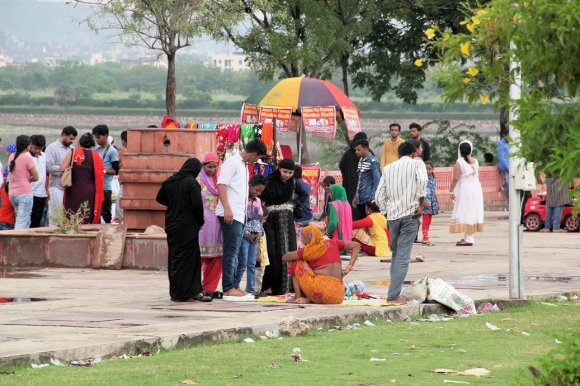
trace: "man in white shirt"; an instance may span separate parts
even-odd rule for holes
[[[63,207],[64,193],[64,189],[60,182],[60,178],[61,174],[60,169],[61,164],[68,152],[74,148],[73,143],[77,135],[77,130],[71,126],[65,126],[62,131],[60,138],[48,146],[45,151],[46,157],[46,165],[49,176],[49,209],[48,213],[50,226],[56,225],[53,220],[54,215]]]
[[[30,150],[30,154],[34,162],[38,175],[38,181],[31,182],[33,197],[33,206],[31,214],[31,228],[37,228],[41,226],[41,223],[48,200],[47,183],[47,179],[46,156],[43,150],[46,144],[46,139],[44,135],[32,135],[30,138],[31,143]]]
[[[391,237],[390,242],[390,248],[392,252],[392,260],[390,270],[390,284],[388,294],[388,301],[400,301],[399,297],[408,269],[411,251],[413,243],[417,236],[419,225],[419,221],[423,208],[423,201],[426,194],[427,174],[424,162],[412,159],[411,155],[416,151],[413,144],[406,142],[399,146],[398,151],[400,159],[386,166],[383,171],[375,196],[375,200],[381,211],[386,214]]]
[[[217,183],[218,191],[220,200],[216,209],[216,214],[220,222],[223,236],[222,271],[222,285],[224,296],[247,296],[247,293],[234,285],[234,276],[238,263],[238,255],[243,235],[248,197],[248,186],[249,176],[247,165],[255,163],[261,155],[265,155],[267,151],[265,144],[260,140],[253,140],[246,144],[245,148],[237,154],[231,156],[222,165]]]

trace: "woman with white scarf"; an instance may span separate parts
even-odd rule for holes
[[[464,237],[455,244],[458,246],[473,246],[475,239],[474,234],[477,232],[483,232],[484,213],[483,194],[481,184],[479,180],[479,165],[477,160],[472,157],[473,144],[469,141],[465,140],[459,144],[458,155],[458,159],[453,168],[453,177],[449,192],[451,193],[451,197],[454,201],[454,205],[451,220],[450,233],[464,233]]]

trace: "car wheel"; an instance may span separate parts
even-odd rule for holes
[[[578,232],[580,229],[580,221],[578,217],[573,217],[572,215],[568,215],[564,220],[564,224],[567,231],[572,232]]]
[[[539,231],[542,226],[542,222],[541,217],[537,214],[536,213],[532,213],[532,214],[527,215],[524,220],[524,224],[527,230],[530,231]]]

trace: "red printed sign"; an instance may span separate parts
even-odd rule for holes
[[[309,197],[311,210],[315,213],[319,211],[319,187],[318,189],[320,174],[320,169],[318,166],[310,165],[300,165],[302,169],[302,180],[309,184],[311,187],[311,192]]]
[[[358,112],[356,108],[348,107],[341,107],[342,112],[344,117],[347,128],[349,138],[352,139],[356,133],[360,132],[361,129]]]
[[[315,106],[311,107],[302,107],[301,110],[304,127],[305,131],[312,133],[313,136],[332,139],[335,137],[336,129],[336,112],[334,106]]]
[[[292,114],[292,107],[280,107],[260,106],[259,121],[261,123],[268,122],[272,122],[273,118],[276,118],[276,126],[278,132],[287,132],[290,126],[290,122]]]
[[[258,106],[253,104],[244,103],[242,108],[241,115],[241,123],[244,124],[254,124],[258,123]]]

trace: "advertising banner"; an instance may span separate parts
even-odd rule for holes
[[[344,117],[347,128],[349,138],[352,139],[356,133],[360,132],[361,129],[358,112],[356,108],[346,107],[341,107],[342,112]]]
[[[241,115],[241,123],[244,124],[257,124],[258,122],[258,106],[253,104],[244,103],[242,108]]]
[[[259,113],[259,123],[272,122],[273,118],[277,118],[276,119],[277,132],[288,132],[290,126],[290,122],[292,114],[292,107],[282,107],[260,106]]]
[[[320,167],[313,165],[300,165],[302,169],[302,180],[311,186],[310,201],[310,206],[314,214],[319,211],[319,189]]]
[[[334,106],[315,106],[311,107],[302,107],[301,110],[302,118],[305,131],[310,133],[314,136],[317,137],[333,139],[336,133],[336,112]]]

